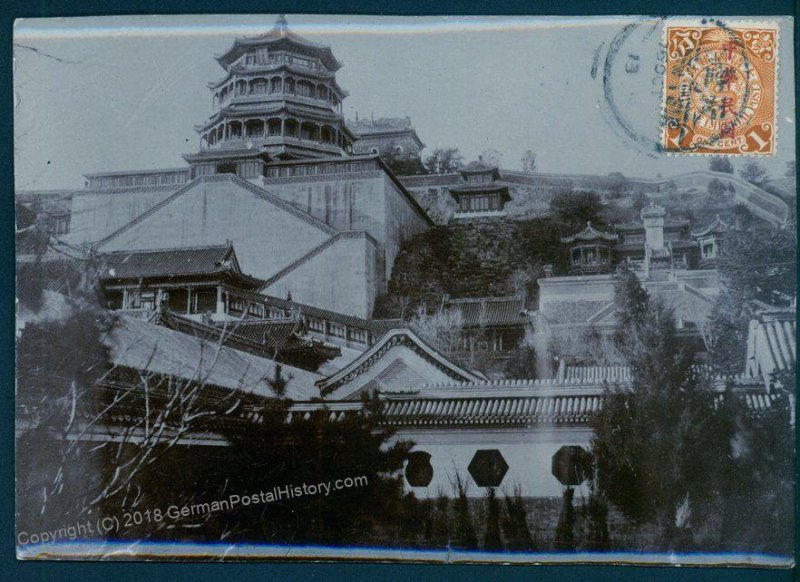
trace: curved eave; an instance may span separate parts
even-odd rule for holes
[[[319,111],[300,109],[283,100],[277,101],[279,106],[273,109],[262,109],[248,110],[246,109],[232,110],[227,107],[222,109],[217,112],[204,123],[195,125],[194,129],[198,134],[208,130],[224,119],[231,119],[240,120],[239,118],[251,117],[255,115],[273,115],[285,112],[294,116],[310,118],[320,122],[325,122],[334,123],[338,121],[342,121],[341,128],[351,139],[356,140],[351,130],[345,126],[338,114]]]
[[[298,76],[302,76],[309,79],[322,79],[329,82],[342,99],[350,95],[348,92],[339,86],[336,80],[334,72],[326,71],[312,71],[306,68],[294,66],[286,63],[280,63],[273,65],[262,65],[250,68],[235,66],[229,67],[225,75],[216,81],[207,82],[208,89],[215,90],[229,82],[236,75],[257,77],[258,75],[279,72],[284,70]]]
[[[331,392],[348,381],[348,376],[353,374],[357,377],[365,369],[371,367],[370,361],[373,356],[380,353],[383,346],[396,337],[403,336],[409,341],[417,346],[426,359],[434,363],[451,378],[476,382],[477,376],[452,362],[435,349],[424,342],[410,330],[406,328],[399,328],[388,331],[380,340],[345,367],[329,377],[318,380],[315,384],[322,393]]]
[[[603,242],[614,243],[619,239],[615,236],[611,235],[606,235],[604,236],[600,235],[586,236],[576,235],[574,236],[561,238],[561,242],[565,244],[571,244],[577,242]]]
[[[302,54],[318,58],[328,70],[334,72],[341,68],[342,63],[336,59],[329,47],[311,42],[291,32],[277,33],[273,31],[262,37],[242,37],[235,39],[234,43],[226,52],[214,56],[215,60],[226,69],[250,48],[259,47],[271,47],[275,50],[280,50],[279,46],[285,44],[288,49],[293,49]]]
[[[420,149],[424,149],[425,145],[421,140],[416,132],[413,128],[399,128],[397,129],[388,129],[381,131],[358,133],[354,130],[352,130],[354,135],[360,140],[376,139],[385,138],[390,138],[394,136],[402,137],[403,136],[410,135],[413,141],[417,144]]]
[[[501,185],[490,186],[482,185],[477,185],[474,187],[468,187],[463,185],[450,187],[448,191],[454,198],[456,194],[463,195],[489,193],[500,193],[502,197],[505,201],[510,201],[512,198],[509,193],[509,189],[507,185]]]
[[[251,150],[234,149],[230,150],[205,150],[195,153],[182,155],[183,159],[189,163],[198,162],[224,160],[237,160],[253,158],[261,158],[267,161],[269,156],[266,152],[258,150]]]

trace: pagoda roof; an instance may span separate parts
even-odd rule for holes
[[[697,232],[692,232],[692,236],[696,238],[706,236],[710,234],[720,234],[728,231],[729,227],[721,218],[719,214],[717,214],[713,222],[703,229]]]
[[[136,251],[119,251],[106,254],[107,271],[103,278],[107,280],[170,278],[180,278],[204,276],[234,276],[244,287],[255,288],[264,284],[262,280],[243,274],[231,242],[221,245]]]
[[[407,125],[392,125],[388,123],[381,123],[379,119],[373,124],[366,125],[361,122],[357,123],[349,119],[346,123],[350,129],[358,139],[363,139],[376,137],[409,136],[420,148],[424,148],[425,144],[420,139],[414,127],[410,125],[410,120]]]
[[[508,192],[509,185],[503,182],[494,182],[490,183],[462,183],[451,186],[448,190],[451,194],[455,194],[488,193],[499,192],[504,195],[503,198],[507,201],[511,200],[511,196]]]
[[[227,70],[225,75],[217,80],[208,83],[209,89],[215,89],[229,82],[235,76],[244,76],[257,78],[261,75],[268,75],[285,70],[297,76],[315,80],[315,81],[324,80],[328,81],[338,94],[341,100],[349,96],[349,92],[344,89],[339,85],[333,72],[325,71],[312,71],[307,68],[283,62],[271,64],[260,65],[242,66],[234,64]]]
[[[313,42],[290,31],[285,17],[281,14],[272,30],[257,36],[236,38],[233,45],[223,53],[214,57],[222,67],[228,67],[250,48],[257,47],[269,47],[274,50],[285,49],[318,58],[329,71],[337,71],[342,65],[334,56],[329,46]]]
[[[492,173],[494,179],[499,179],[499,170],[497,166],[490,165],[486,163],[480,157],[479,160],[474,161],[461,168],[459,171],[462,175],[473,174]]]
[[[590,222],[587,222],[586,228],[580,232],[573,235],[561,238],[561,243],[570,244],[577,241],[590,241],[601,240],[610,242],[614,242],[618,240],[618,235],[604,232],[594,228]]]
[[[449,300],[448,306],[459,311],[462,317],[464,327],[495,326],[512,326],[523,325],[528,322],[528,317],[524,299],[513,297],[480,297],[478,298],[462,298]]]
[[[356,139],[351,129],[346,126],[341,116],[327,109],[310,107],[299,103],[293,103],[291,98],[269,102],[237,103],[230,104],[217,111],[203,123],[194,126],[194,130],[199,133],[208,130],[224,119],[233,119],[239,121],[247,121],[238,117],[267,116],[278,115],[285,113],[304,118],[298,121],[311,120],[336,124],[338,128],[352,138]]]
[[[188,163],[205,161],[226,160],[239,160],[247,158],[261,158],[268,162],[269,156],[267,152],[257,149],[248,149],[244,147],[240,149],[212,149],[202,150],[198,152],[189,154],[183,154],[183,157]]]
[[[224,345],[201,333],[188,333],[176,330],[154,321],[143,320],[122,312],[102,341],[111,351],[111,362],[117,366],[196,381],[202,380],[205,385],[244,391],[267,397],[275,395],[266,378],[274,377],[277,363],[272,360]],[[318,395],[313,383],[320,379],[321,375],[290,365],[283,365],[284,372],[295,380],[288,385],[286,396],[294,400],[308,400]],[[212,359],[207,354],[215,354]]]

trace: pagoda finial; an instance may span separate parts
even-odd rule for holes
[[[287,31],[288,27],[288,23],[285,14],[279,14],[275,27],[284,35]]]

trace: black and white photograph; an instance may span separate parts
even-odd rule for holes
[[[15,472],[15,549],[19,560],[279,560],[707,565],[790,567],[795,563],[795,467],[797,262],[794,21],[791,17],[497,16],[375,16],[266,14],[22,18],[13,35],[16,301]]]

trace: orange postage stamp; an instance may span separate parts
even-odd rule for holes
[[[667,153],[701,154],[768,155],[775,153],[776,137],[776,70],[778,58],[778,28],[764,24],[746,26],[715,24],[700,26],[676,26],[668,24],[666,30],[666,65],[662,128],[662,146]]]

